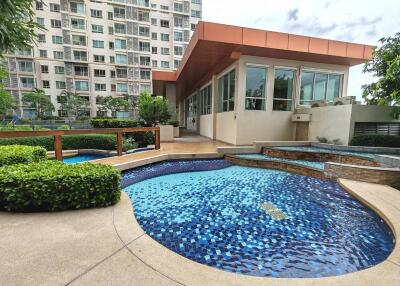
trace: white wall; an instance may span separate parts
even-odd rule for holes
[[[224,112],[222,113],[217,113],[216,120],[216,140],[222,141],[228,143],[236,145],[237,135],[237,129],[235,118],[235,112]]]
[[[342,105],[338,106],[330,106],[311,108],[306,112],[311,114],[311,121],[309,125],[309,135],[308,140],[313,141],[317,141],[316,136],[325,137],[329,140],[339,139],[342,144],[348,144],[350,137],[350,126],[351,121],[352,105]]]
[[[168,106],[169,110],[173,116],[174,120],[176,118],[177,110],[176,105],[177,107],[176,98],[176,85],[174,84],[166,84],[166,97],[168,101]]]
[[[201,115],[200,118],[199,124],[200,130],[199,128],[200,135],[210,138],[213,138],[213,115],[211,114],[207,114],[209,115]]]

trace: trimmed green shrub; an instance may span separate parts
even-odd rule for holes
[[[29,125],[5,125],[7,126],[2,126],[0,127],[0,131],[32,131],[32,127]]]
[[[45,148],[38,146],[30,146],[13,145],[9,146],[0,146],[0,167],[2,166],[23,163],[38,162],[38,161],[47,159],[47,153]]]
[[[79,209],[110,206],[118,202],[121,194],[121,176],[119,171],[113,166],[87,163],[77,164],[65,164],[61,162],[48,160],[37,163],[23,164],[19,164],[0,168],[0,208],[10,211],[20,211],[24,212],[37,211],[57,211]]]
[[[389,147],[400,148],[400,136],[380,135],[357,135],[352,139],[350,144],[354,146],[361,146],[380,147]]]
[[[91,120],[91,124],[93,128],[127,128],[138,127],[139,125],[140,124],[136,121],[132,120],[124,120],[112,118],[105,118],[101,119],[93,119]]]
[[[172,125],[175,127],[179,127],[179,121],[177,120],[169,120],[167,123],[167,124]]]
[[[57,127],[57,130],[70,130],[71,129],[70,126],[65,124],[66,125],[61,125]]]
[[[70,135],[62,136],[62,140],[63,150],[87,149],[116,150],[116,135],[110,134],[89,134],[87,135]],[[0,138],[0,145],[18,145],[37,146],[41,146],[50,151],[54,151],[54,140],[52,136],[45,136],[41,137],[28,137],[6,138]],[[130,140],[123,139],[123,148],[125,151],[134,148],[138,145]]]

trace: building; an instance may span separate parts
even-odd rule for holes
[[[201,0],[183,1],[179,0],[107,0],[86,1],[78,0],[45,0],[44,3],[36,2],[36,21],[48,30],[39,31],[38,44],[31,49],[17,52],[13,55],[6,55],[5,63],[10,73],[9,79],[6,83],[7,88],[18,102],[20,107],[18,111],[24,117],[35,117],[34,111],[21,104],[22,95],[34,88],[43,89],[50,97],[56,109],[55,115],[66,116],[60,106],[60,93],[64,90],[78,93],[91,103],[87,115],[96,116],[97,111],[96,96],[117,96],[128,94],[135,97],[143,91],[152,92],[152,82],[151,73],[152,69],[163,70],[173,70],[178,67],[191,36],[201,16],[202,10]]]
[[[175,72],[153,71],[153,88],[155,94],[166,96],[177,113],[181,125],[207,137],[236,145],[247,145],[257,141],[316,140],[317,136],[348,145],[354,133],[359,133],[369,128],[385,134],[398,134],[400,129],[399,122],[393,119],[387,107],[356,105],[353,97],[347,97],[349,66],[361,64],[372,57],[373,46],[239,27],[205,22],[200,22],[188,46],[179,69]]]

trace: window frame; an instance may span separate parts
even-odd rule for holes
[[[235,65],[227,70],[220,76],[217,79],[217,113],[232,112],[234,112],[236,107],[236,103],[237,79],[237,66]],[[224,90],[223,88],[221,93],[222,97],[221,104],[222,102],[221,110],[220,107],[220,99],[219,101],[220,95],[220,88],[219,84],[220,80],[224,78],[227,74],[228,76],[228,99],[224,101]],[[234,78],[235,80],[233,102],[233,109],[229,109],[229,100],[230,102],[229,95],[231,90],[231,86],[230,77],[231,72],[234,72],[235,77]],[[228,110],[224,111],[223,106],[224,102],[227,102],[227,109]],[[223,82],[222,87],[224,87],[224,83]]]
[[[310,107],[312,104],[309,105],[301,104],[301,92],[302,76],[304,72],[307,73],[314,73],[313,80],[313,85],[312,100],[306,100],[306,101],[311,103],[314,101],[319,101],[315,99],[315,82],[316,74],[324,74],[328,75],[327,79],[327,83],[325,87],[324,101],[328,103],[334,101],[327,101],[326,95],[327,93],[327,85],[329,81],[329,75],[339,75],[340,77],[339,94],[337,98],[339,98],[343,96],[343,91],[344,81],[345,71],[338,71],[323,69],[310,68],[304,67],[306,68],[301,68],[299,73],[298,88],[298,97],[296,101],[297,106],[304,107]]]
[[[209,82],[199,90],[200,102],[200,116],[206,115],[210,115],[213,113],[212,110],[212,103],[213,99],[212,94],[213,93],[212,84],[213,83]],[[208,90],[207,99],[206,101],[206,95],[205,91]]]
[[[297,73],[298,69],[296,67],[280,66],[274,66],[273,68],[274,74],[273,78],[274,82],[273,86],[272,103],[272,111],[275,112],[293,112],[294,108],[295,108],[294,103],[296,102],[295,98],[297,85],[296,82]],[[292,91],[291,98],[289,99],[285,99],[279,98],[275,99],[275,80],[276,70],[292,71],[293,73],[292,86]],[[278,110],[274,109],[274,102],[275,100],[280,101],[291,101],[291,105],[290,110]]]
[[[246,63],[245,66],[246,70],[245,77],[245,101],[244,110],[247,111],[258,111],[265,112],[267,109],[267,92],[268,78],[268,74],[270,66],[268,65],[257,64],[251,63]],[[264,87],[264,96],[262,97],[247,97],[246,93],[247,89],[247,68],[250,68],[248,67],[257,68],[261,68],[265,70]],[[246,106],[246,99],[260,99],[264,100],[264,108],[262,109],[247,109]]]

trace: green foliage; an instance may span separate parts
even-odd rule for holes
[[[37,163],[23,164],[19,164],[0,168],[0,208],[10,211],[21,211],[25,212],[34,211],[57,211],[90,208],[110,206],[118,202],[121,194],[121,176],[119,171],[112,166],[88,163],[76,164],[65,164],[61,162],[48,160]]]
[[[110,134],[90,134],[86,135],[70,135],[62,136],[62,140],[63,150],[88,149],[112,150],[116,150],[116,135]],[[52,136],[28,137],[6,138],[0,138],[0,145],[18,145],[37,146],[41,146],[50,151],[54,151],[54,140]],[[135,148],[137,145],[136,143],[132,143],[132,140],[123,139],[123,149],[124,151]]]
[[[35,109],[37,117],[42,118],[45,114],[46,113],[51,112],[55,110],[54,106],[51,101],[50,97],[46,95],[45,94],[43,90],[35,89],[34,91],[23,95],[22,100],[23,103],[29,105],[29,107]]]
[[[400,105],[400,33],[398,33],[393,37],[384,38],[380,39],[381,46],[374,49],[373,58],[365,64],[363,72],[367,72],[372,73],[374,77],[379,78],[376,82],[363,86],[363,96],[368,104],[391,105]],[[397,115],[395,114],[396,117],[400,111],[397,109]]]
[[[167,122],[171,118],[171,114],[168,110],[168,101],[160,97],[153,97],[147,93],[142,93],[139,98],[138,101],[139,117],[144,121],[146,126],[155,126],[158,124],[162,124]]]
[[[12,145],[10,146],[0,146],[0,167],[2,166],[23,163],[27,163],[36,162],[47,159],[46,149],[42,147],[36,146],[37,147],[31,146]]]
[[[0,3],[0,56],[4,53],[11,53],[18,49],[21,49],[29,47],[35,42],[37,34],[34,29],[45,30],[35,22],[34,0],[2,0]],[[41,0],[36,2],[42,2]]]
[[[65,91],[64,91],[60,94],[61,108],[61,109],[66,111],[69,118],[73,120],[86,117],[87,112],[89,109],[89,101],[84,98],[80,96],[76,93]]]
[[[316,139],[317,139],[319,143],[328,143],[328,139],[325,137],[321,137],[317,136]]]
[[[380,135],[358,135],[353,137],[351,141],[350,145],[357,146],[361,146],[380,147],[390,147],[399,148],[400,146],[400,136]]]
[[[4,89],[5,87],[3,80],[7,78],[8,77],[8,73],[5,68],[4,65],[0,64],[0,118],[5,116],[8,110],[15,107],[15,101],[9,92]],[[0,59],[1,61],[1,56]]]
[[[179,127],[179,121],[177,120],[169,120],[167,123],[167,124],[172,125],[175,127]]]
[[[0,128],[0,132],[3,131],[32,131],[32,127],[29,125],[8,125],[4,126],[1,126]]]
[[[127,128],[138,127],[139,125],[140,124],[136,121],[132,120],[125,120],[110,118],[101,118],[96,119],[91,119],[91,124],[93,128]]]
[[[66,125],[61,125],[57,127],[57,130],[70,130],[71,129],[70,126],[65,124]]]
[[[123,111],[128,111],[129,105],[130,105],[128,101],[125,98],[108,96],[104,97],[98,96],[96,99],[96,101],[99,106],[99,110],[108,113],[109,110],[114,118],[116,116],[116,112]]]

